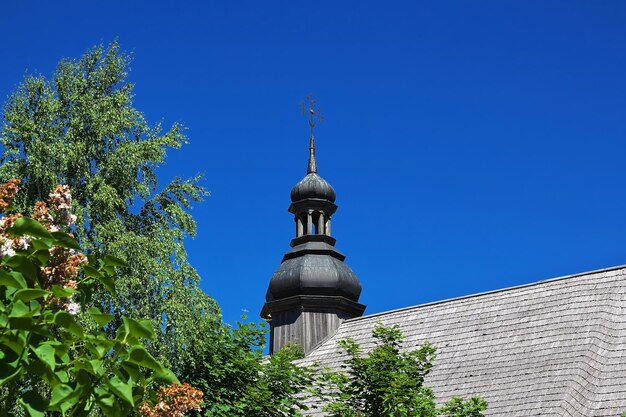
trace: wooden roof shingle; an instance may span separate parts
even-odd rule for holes
[[[387,325],[398,325],[406,336],[405,349],[412,349],[427,341],[435,345],[438,351],[434,367],[426,383],[435,390],[438,400],[445,401],[455,395],[468,396],[479,395],[490,403],[486,415],[491,417],[556,416],[615,417],[626,410],[626,266],[612,268],[543,281],[532,284],[406,308],[344,321],[333,336],[324,341],[300,362],[304,364],[322,363],[337,369],[345,359],[338,351],[337,340],[352,338],[367,350],[373,346],[371,331],[379,321]],[[320,411],[312,411],[312,416],[323,416]]]

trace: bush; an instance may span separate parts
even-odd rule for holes
[[[11,211],[11,202],[19,186],[19,180],[12,180],[0,187],[0,210],[5,213],[0,222],[0,415],[13,414],[20,405],[30,417],[42,417],[49,411],[71,416],[85,416],[97,408],[106,416],[124,416],[138,409],[144,398],[154,396],[149,390],[159,382],[171,383],[178,382],[173,373],[161,365],[145,348],[155,336],[150,322],[120,317],[121,325],[114,329],[110,328],[115,317],[94,307],[81,311],[90,296],[93,283],[99,280],[109,291],[114,291],[112,275],[116,267],[126,265],[122,260],[107,255],[101,260],[90,259],[79,251],[80,247],[69,232],[76,218],[71,213],[71,196],[68,186],[58,186],[47,202],[39,202],[34,206],[33,219]],[[107,337],[105,330],[114,331],[115,337]]]

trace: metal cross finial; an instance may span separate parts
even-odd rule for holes
[[[308,163],[307,174],[317,173],[317,166],[315,156],[314,129],[315,125],[323,121],[323,117],[321,112],[317,106],[317,101],[310,92],[302,103],[301,101],[301,110],[303,115],[309,117],[309,125],[311,129],[309,151],[309,159]]]
[[[317,101],[312,93],[309,93],[304,100],[300,103],[302,115],[308,116],[309,120],[309,125],[311,129],[311,135],[312,137],[315,125],[321,123],[324,119],[322,114],[317,105]]]

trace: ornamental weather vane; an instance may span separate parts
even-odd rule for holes
[[[306,97],[300,104],[302,115],[309,117],[309,124],[311,131],[311,136],[313,136],[314,128],[315,126],[323,121],[323,116],[321,112],[317,106],[317,101],[312,93],[309,93]]]

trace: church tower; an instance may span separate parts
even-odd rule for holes
[[[331,235],[331,219],[337,208],[335,201],[336,195],[334,190],[317,172],[313,132],[311,132],[307,175],[291,190],[291,204],[288,209],[294,216],[297,231],[289,246],[293,247],[285,254],[279,267],[270,280],[261,316],[270,321],[270,354],[277,351],[289,343],[299,344],[307,354],[338,328],[342,320],[361,316],[366,307],[358,302],[361,291],[361,285],[356,275],[344,262],[345,256],[335,248],[336,241]]]

